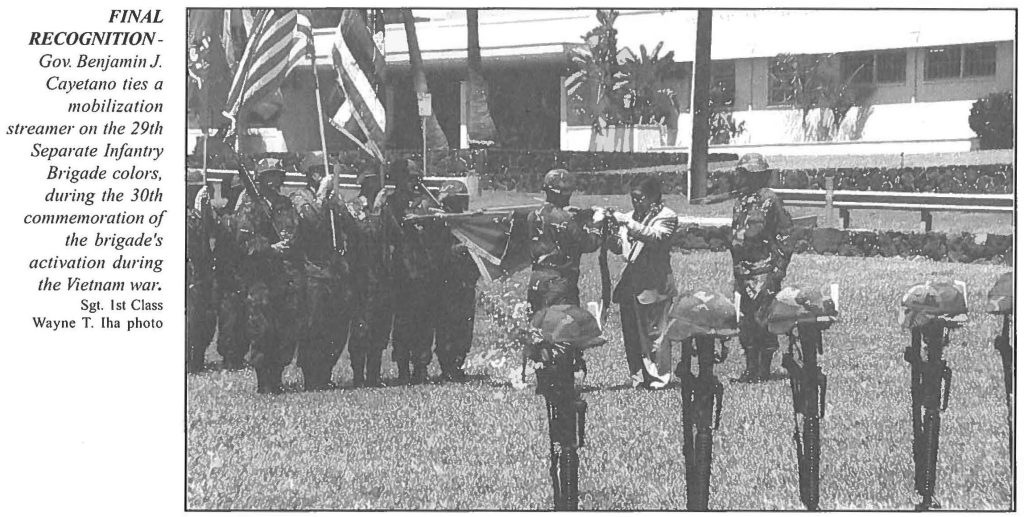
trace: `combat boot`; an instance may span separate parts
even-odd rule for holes
[[[366,365],[366,358],[357,354],[351,357],[351,365],[353,373],[353,387],[357,388],[365,386],[366,381],[364,372]]]
[[[410,384],[415,385],[419,385],[426,384],[428,379],[427,368],[425,365],[416,365],[413,372]]]
[[[409,362],[405,361],[399,361],[398,364],[398,376],[396,380],[396,385],[405,385],[409,384],[411,378],[410,373],[410,367]]]
[[[760,364],[759,361],[760,351],[756,349],[745,349],[746,366],[742,374],[737,378],[732,380],[733,382],[742,383],[750,383],[759,382],[759,368]]]
[[[371,352],[366,359],[366,379],[365,386],[369,388],[383,388],[385,386],[381,379],[381,351],[377,352]]]
[[[785,377],[781,375],[777,375],[773,376],[771,370],[772,361],[775,354],[775,350],[762,350],[760,354],[758,366],[758,376],[761,381],[779,380]]]

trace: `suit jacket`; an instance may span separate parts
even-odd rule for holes
[[[662,206],[654,208],[642,221],[636,221],[633,212],[628,213],[631,219],[620,227],[618,239],[613,240],[608,247],[615,253],[622,254],[627,262],[613,296],[613,301],[620,304],[632,297],[636,301],[644,305],[658,302],[675,296],[677,292],[670,262],[670,252],[672,237],[678,225],[678,215],[671,209]]]

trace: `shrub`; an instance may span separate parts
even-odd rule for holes
[[[978,135],[982,149],[1008,149],[1013,147],[1014,122],[1013,117],[1013,94],[1009,91],[992,93],[977,101],[972,105],[968,121],[971,129]]]

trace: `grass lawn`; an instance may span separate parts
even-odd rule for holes
[[[551,509],[544,399],[511,383],[519,371],[507,338],[483,307],[508,306],[525,299],[526,271],[506,281],[480,288],[476,337],[467,370],[473,380],[463,385],[440,385],[257,396],[254,373],[214,371],[187,378],[187,507],[201,509]],[[936,498],[948,509],[1005,510],[1010,506],[1013,479],[1008,459],[1006,413],[1001,366],[991,341],[1000,326],[994,316],[982,314],[986,291],[1006,267],[941,263],[919,260],[797,255],[791,264],[789,283],[841,283],[841,322],[826,333],[822,366],[829,378],[827,409],[822,425],[821,509],[909,510],[919,499],[913,489],[909,385],[910,369],[901,357],[910,335],[895,324],[895,303],[910,284],[942,275],[967,281],[971,321],[955,334],[946,355],[954,374],[948,411],[943,413]],[[685,509],[679,384],[672,390],[651,393],[629,389],[617,311],[613,311],[605,330],[608,345],[586,352],[590,374],[583,384],[588,407],[587,446],[581,450],[581,508],[589,510]],[[757,385],[726,384],[721,428],[715,435],[710,507],[734,510],[801,509],[792,437],[793,415],[787,380]],[[679,289],[706,287],[728,294],[730,269],[728,253],[698,252],[672,255]],[[584,301],[600,298],[595,255],[585,257],[581,284]],[[722,380],[739,375],[743,358],[734,342],[730,358],[717,369]],[[350,387],[351,375],[346,351],[335,368],[335,381]],[[386,362],[385,379],[395,378],[394,364]],[[613,278],[621,270],[621,261],[612,257]],[[285,377],[297,382],[297,371],[288,369]]]

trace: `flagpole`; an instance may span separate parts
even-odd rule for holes
[[[317,117],[322,156],[325,177],[330,170],[325,136],[324,117],[320,88],[319,76],[318,74],[315,53],[315,49],[309,53],[313,72],[316,103],[318,117]],[[339,196],[340,188],[339,183],[338,172],[336,169],[331,172],[333,184],[334,195]]]

